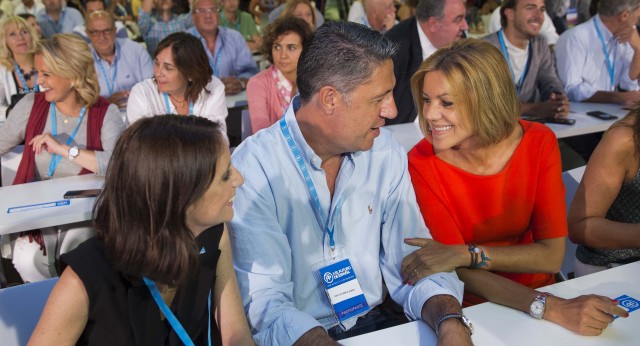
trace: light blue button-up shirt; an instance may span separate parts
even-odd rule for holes
[[[100,86],[100,95],[104,97],[109,97],[114,93],[126,90],[131,90],[134,85],[146,79],[153,77],[153,64],[150,56],[143,46],[128,39],[117,38],[115,44],[115,57],[112,64],[102,58],[97,54],[93,45],[89,44],[94,59],[94,63]]]
[[[245,309],[257,344],[290,345],[310,329],[319,326],[329,328],[337,323],[331,319],[331,307],[322,300],[312,273],[312,266],[330,256],[328,240],[311,204],[310,195],[298,166],[282,134],[278,123],[245,140],[233,153],[232,162],[244,176],[245,184],[238,188],[234,204],[235,216],[230,225],[230,233],[236,271]],[[320,159],[304,139],[296,121],[294,112],[299,108],[299,97],[295,97],[285,114],[285,118],[316,188],[324,215],[328,215],[340,197],[343,201],[342,207],[335,215],[335,234],[336,250],[348,253],[369,306],[373,308],[382,302],[386,293],[383,287],[383,279],[393,299],[404,307],[405,314],[412,319],[420,319],[423,304],[432,296],[439,294],[453,295],[461,302],[463,286],[454,273],[438,273],[423,279],[414,286],[405,285],[400,274],[401,259],[418,248],[404,244],[403,238],[420,237],[431,238],[419,211],[407,167],[407,157],[404,150],[384,127],[371,150],[345,154],[337,177],[334,197],[332,201]],[[355,320],[344,324],[351,327]]]
[[[50,39],[54,34],[71,33],[76,26],[84,25],[84,20],[82,14],[77,10],[73,8],[63,7],[58,21],[53,21],[46,13],[45,9],[40,10],[36,15],[36,19],[41,29],[42,33],[45,38]]]
[[[612,63],[615,55],[616,57],[614,75],[615,83],[614,87],[618,86],[624,90],[639,90],[638,81],[629,79],[629,69],[634,53],[629,43],[618,43],[611,33],[604,25],[598,14],[592,19],[562,33],[555,46],[555,51],[558,74],[565,87],[566,93],[571,101],[578,102],[591,98],[597,91],[613,91],[608,68],[602,45],[595,28],[594,20],[600,30]]]
[[[211,66],[214,71],[214,75],[219,78],[223,78],[231,76],[248,79],[258,72],[257,66],[245,41],[241,34],[234,30],[224,27],[218,26],[218,35],[216,40],[215,51],[211,52],[207,47],[206,40],[203,38],[195,27],[190,28],[187,32],[200,39],[207,54]],[[218,53],[220,53],[220,57],[218,59]]]

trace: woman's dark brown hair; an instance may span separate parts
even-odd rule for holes
[[[275,62],[273,60],[272,47],[275,41],[281,36],[290,33],[295,33],[300,37],[302,46],[303,46],[313,32],[310,30],[308,23],[301,19],[290,16],[279,18],[266,27],[265,32],[260,50],[264,57],[272,64]]]
[[[116,144],[106,175],[104,188],[98,197],[94,209],[95,224],[99,238],[104,242],[109,259],[116,269],[131,277],[147,277],[152,280],[173,286],[184,282],[197,267],[198,250],[193,235],[186,222],[186,210],[202,197],[214,179],[218,157],[226,144],[218,124],[202,117],[166,115],[140,119],[124,131]]]
[[[209,63],[208,57],[201,42],[197,38],[190,34],[182,32],[177,32],[169,35],[162,40],[159,44],[154,55],[155,59],[159,53],[166,48],[171,48],[175,66],[188,82],[185,94],[186,98],[191,101],[196,102],[201,91],[204,90],[208,93],[206,86],[212,80],[213,71]]]

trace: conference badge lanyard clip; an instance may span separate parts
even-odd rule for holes
[[[308,189],[312,201],[311,205],[321,226],[329,238],[329,246],[331,250],[331,256],[313,265],[312,270],[313,275],[316,280],[321,296],[326,296],[331,307],[333,318],[344,328],[342,322],[365,314],[370,310],[367,302],[348,253],[337,250],[334,237],[336,215],[339,214],[343,200],[341,196],[337,202],[333,214],[325,218],[321,208],[318,195],[301,153],[294,141],[284,117],[283,116],[279,122],[282,133],[299,167]],[[322,220],[326,220],[323,226]]]

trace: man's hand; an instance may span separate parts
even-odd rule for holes
[[[294,346],[327,346],[340,345],[335,341],[334,341],[322,327],[316,327],[303,334],[294,344]]]
[[[413,284],[423,278],[436,273],[443,272],[449,272],[461,266],[468,266],[470,262],[470,256],[466,245],[445,245],[431,239],[417,238],[405,239],[405,244],[422,247],[407,256],[402,260],[401,272],[404,279],[408,284]]]
[[[123,109],[127,107],[127,104],[129,93],[128,89],[124,91],[122,91],[114,93],[108,98],[108,101],[118,106],[119,109]]]
[[[386,15],[384,20],[383,23],[385,31],[388,31],[395,25],[396,15],[395,9],[393,12]]]
[[[543,318],[555,323],[580,335],[593,336],[599,335],[604,331],[613,320],[613,314],[624,318],[628,317],[628,313],[623,309],[617,305],[617,301],[613,301],[606,297],[594,295],[578,296],[572,299],[565,299],[553,296],[547,297],[546,310]]]
[[[616,103],[622,105],[626,107],[633,107],[637,106],[638,103],[640,103],[640,91],[628,91],[626,92],[615,92],[616,96],[613,100],[615,104]]]
[[[231,77],[221,78],[221,80],[225,86],[225,95],[233,95],[241,92],[242,90],[242,84],[238,78],[234,76],[229,76]]]
[[[522,115],[529,115],[541,117],[565,117],[569,114],[570,108],[570,104],[568,98],[563,94],[552,92],[548,100],[543,102],[535,103],[523,103],[521,109]]]
[[[638,51],[640,48],[640,37],[637,30],[635,25],[626,27],[617,33],[615,36],[619,43],[624,43],[628,42],[634,50],[634,51]]]

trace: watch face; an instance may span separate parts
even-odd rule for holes
[[[77,156],[79,153],[79,149],[76,147],[71,147],[69,150],[69,155],[73,157]]]
[[[533,316],[537,318],[541,318],[543,313],[544,313],[544,304],[540,301],[536,300],[535,299],[530,308],[530,311]]]

